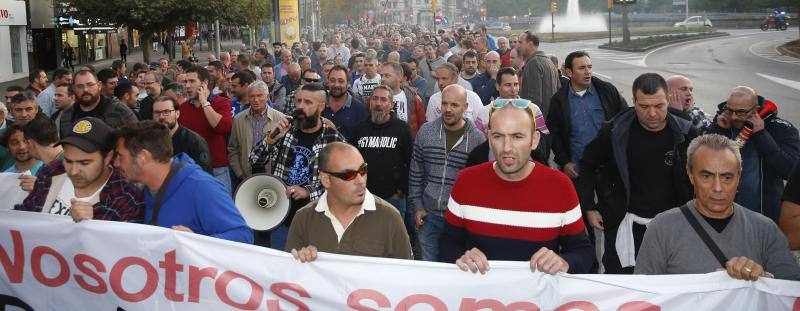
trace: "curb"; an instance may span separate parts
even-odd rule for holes
[[[645,52],[652,49],[661,47],[672,44],[703,39],[719,37],[728,36],[730,33],[722,32],[716,32],[711,34],[694,36],[691,37],[678,39],[659,43],[649,46],[641,48],[610,47],[605,44],[598,47],[604,49],[621,51],[628,52]]]
[[[800,58],[800,52],[796,52],[786,48],[786,45],[796,41],[791,41],[787,43],[782,45],[777,48],[779,52],[783,55],[786,55],[797,58]]]

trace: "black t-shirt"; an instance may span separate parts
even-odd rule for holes
[[[304,186],[308,185],[311,179],[317,172],[311,172],[311,166],[316,159],[317,155],[313,150],[314,143],[322,132],[322,127],[318,131],[309,134],[299,130],[295,132],[297,140],[297,145],[293,146],[288,158],[293,162],[285,164],[289,171],[289,175],[286,181],[287,186]],[[300,200],[292,200],[292,205],[293,209],[298,209],[310,202],[308,198]]]
[[[677,205],[675,195],[673,179],[673,166],[675,162],[674,149],[674,139],[672,131],[667,127],[657,132],[652,132],[643,128],[636,118],[631,125],[627,155],[630,178],[630,203],[628,211],[641,217],[650,218]]]
[[[797,204],[800,204],[800,165],[797,165],[789,179],[785,187],[783,195],[783,200]]]
[[[72,123],[76,122],[81,119],[87,117],[94,117],[102,120],[106,120],[104,115],[108,102],[101,95],[100,101],[94,109],[90,111],[85,111],[80,108],[78,104],[74,105],[73,108]]]
[[[733,216],[733,214],[732,214],[728,217],[724,219],[716,219],[707,217],[701,214],[700,214],[711,227],[715,229],[718,233],[721,233],[729,223]]]

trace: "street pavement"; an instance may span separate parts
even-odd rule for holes
[[[623,94],[630,105],[632,101],[631,90],[632,82],[638,75],[648,72],[659,73],[666,78],[678,74],[686,76],[694,82],[696,103],[707,113],[715,113],[717,105],[726,99],[728,91],[735,86],[742,85],[753,87],[758,93],[775,102],[779,108],[779,116],[795,124],[800,125],[800,59],[781,55],[776,50],[777,46],[798,38],[797,31],[772,31],[764,32],[758,29],[743,29],[729,30],[721,29],[731,34],[729,36],[679,43],[640,53],[621,52],[596,48],[601,44],[606,43],[608,39],[603,39],[555,43],[542,43],[541,49],[546,53],[556,54],[562,61],[570,51],[585,50],[591,55],[595,75],[614,84]]]

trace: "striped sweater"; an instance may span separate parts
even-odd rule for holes
[[[463,135],[449,152],[445,152],[446,144],[446,136],[442,118],[439,117],[422,125],[415,138],[410,166],[409,181],[409,191],[408,195],[410,211],[415,212],[422,209],[439,216],[443,216],[446,208],[451,189],[459,173],[465,167],[470,151],[485,141],[485,137],[474,125],[471,120],[466,120],[466,128]]]
[[[501,179],[493,170],[494,161],[464,169],[452,189],[445,217],[446,221],[439,242],[440,259],[444,262],[454,262],[473,246],[479,249],[491,260],[528,261],[532,255],[543,246],[560,254],[570,265],[569,273],[587,273],[592,264],[594,251],[586,235],[578,198],[572,183],[566,175],[537,162],[531,173],[524,180],[512,182]]]

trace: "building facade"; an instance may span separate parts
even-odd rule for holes
[[[26,25],[27,27],[27,15],[25,1],[7,0],[0,0],[0,61],[0,82],[5,82],[25,77],[29,74],[28,65],[28,51]]]

